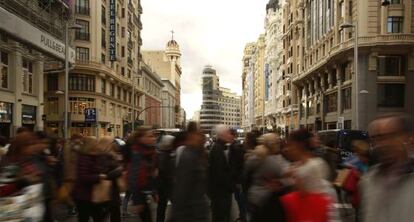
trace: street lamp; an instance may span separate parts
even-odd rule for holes
[[[350,28],[352,29],[353,28],[355,32],[354,41],[355,39],[354,52],[354,69],[355,79],[356,97],[355,114],[356,128],[358,131],[359,127],[359,88],[358,69],[358,22],[356,19],[355,24],[347,23],[342,24],[340,27],[341,30]]]
[[[68,106],[69,94],[68,96],[69,90],[68,84],[69,80],[69,29],[74,30],[80,30],[81,26],[76,24],[74,25],[69,25],[69,21],[67,21],[65,25],[65,77],[64,98],[64,139],[68,139]]]

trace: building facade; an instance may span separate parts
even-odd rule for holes
[[[162,114],[161,116],[162,108],[161,109],[162,101],[162,90],[164,86],[162,81],[158,74],[153,71],[147,64],[141,63],[142,76],[143,86],[143,96],[142,96],[144,107],[149,108],[140,115],[144,115],[144,125],[146,126],[158,128],[161,126],[161,122]]]
[[[266,7],[265,32],[265,68],[264,72],[265,76],[265,120],[267,129],[281,132],[281,129],[285,129],[284,123],[281,119],[281,114],[282,103],[284,95],[282,91],[283,85],[282,86],[283,81],[282,68],[283,46],[282,42],[283,34],[282,24],[283,18],[283,13],[282,6],[285,1],[270,0]]]
[[[125,1],[121,0],[112,1],[102,0],[76,0],[72,7],[75,23],[80,27],[73,35],[73,44],[76,49],[76,63],[69,75],[69,135],[76,134],[99,136],[108,135],[123,137],[130,131],[133,117],[137,115],[144,105],[144,84],[141,77],[140,65],[141,59],[140,48],[142,44],[141,34],[142,24],[140,20],[142,12],[140,0]],[[55,93],[64,91],[64,74],[51,72],[45,77],[45,102],[46,124],[48,130],[63,129],[64,109],[64,98],[63,93]],[[85,109],[95,109],[97,116],[95,122],[85,122]]]
[[[176,89],[173,83],[168,79],[163,78],[162,80],[163,84],[162,93],[162,112],[161,128],[175,128],[176,124],[176,112],[175,108],[177,104],[176,103]]]
[[[175,105],[180,107],[181,101],[181,77],[182,73],[181,62],[181,54],[179,46],[177,42],[173,38],[168,42],[165,50],[153,51],[142,51],[144,61],[157,73],[164,79],[168,79],[173,85],[175,89]],[[181,128],[183,124],[182,123],[180,115],[180,112],[176,112],[175,117],[175,124],[177,128]],[[163,112],[170,112],[170,110],[166,109],[162,109]]]
[[[203,70],[202,83],[203,97],[203,101],[201,106],[199,120],[200,118],[200,128],[205,134],[210,134],[216,125],[221,124],[225,124],[231,127],[236,129],[240,128],[241,120],[241,116],[240,111],[241,107],[241,100],[239,96],[232,92],[228,89],[220,87],[219,78],[215,69],[211,66],[206,66]]]
[[[289,90],[292,95],[291,105],[297,105],[297,127],[304,127],[313,130],[340,128],[351,129],[366,129],[370,121],[378,115],[390,112],[407,112],[414,115],[414,100],[409,98],[409,93],[414,92],[414,53],[413,38],[414,27],[413,18],[414,0],[396,1],[390,1],[390,6],[382,6],[381,1],[373,0],[360,1],[344,0],[309,1],[293,0],[287,2],[284,8],[284,39],[287,73],[292,83]],[[358,37],[358,60],[354,59],[355,37]],[[359,35],[355,35],[357,28]]]
[[[242,93],[241,112],[242,117],[241,120],[242,128],[246,130],[251,130],[255,123],[254,114],[254,97],[255,99],[254,90],[254,67],[253,56],[256,49],[256,43],[249,43],[245,46],[243,59],[242,82],[242,89],[243,95]]]
[[[265,111],[265,89],[266,91],[265,82],[265,38],[264,34],[261,34],[258,39],[256,44],[256,48],[253,55],[254,71],[254,110],[255,127],[260,128],[265,127],[264,123]]]
[[[0,135],[7,137],[13,136],[16,130],[21,127],[25,127],[34,130],[43,130],[44,126],[44,72],[46,64],[50,61],[58,63],[63,63],[65,59],[65,27],[69,22],[69,5],[62,1],[51,4],[45,1],[7,0],[9,1],[0,1],[0,119]],[[70,48],[68,60],[73,63],[74,52]]]

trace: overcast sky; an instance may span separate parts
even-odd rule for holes
[[[182,64],[183,72],[181,80],[182,89],[181,104],[187,112],[187,118],[192,118],[194,111],[199,110],[202,101],[201,88],[201,76],[203,67],[208,64],[216,67],[220,80],[221,86],[229,88],[241,95],[241,74],[243,50],[246,43],[256,41],[259,35],[264,32],[265,8],[268,0],[142,0],[143,14],[142,18],[143,26],[142,38],[143,38],[143,50],[162,50],[171,38],[171,29],[175,32],[174,37],[180,45],[182,56]]]

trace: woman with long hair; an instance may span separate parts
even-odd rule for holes
[[[152,222],[151,209],[146,199],[151,195],[156,202],[158,198],[156,192],[155,179],[157,171],[156,168],[156,152],[155,148],[156,142],[156,138],[152,129],[140,128],[129,138],[127,143],[130,147],[130,154],[129,161],[127,164],[127,170],[128,190],[131,194],[135,210],[140,216],[142,222]]]

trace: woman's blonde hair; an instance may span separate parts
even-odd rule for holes
[[[114,142],[114,137],[109,136],[105,136],[101,138],[100,138],[97,144],[97,151],[102,154],[110,154],[116,151],[116,145]]]

